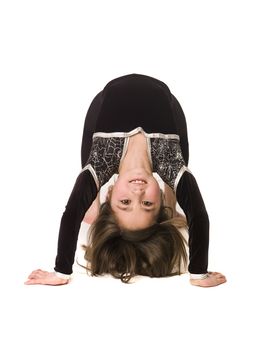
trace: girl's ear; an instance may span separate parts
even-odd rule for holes
[[[107,194],[106,197],[106,201],[110,201],[112,193],[113,187],[113,185],[110,185],[108,188]]]
[[[85,214],[83,221],[91,225],[96,219],[99,213],[100,206],[100,202],[99,193],[98,193],[96,198]]]
[[[160,190],[161,196],[161,203],[164,207],[166,204],[166,200],[165,195],[163,191],[164,190]]]

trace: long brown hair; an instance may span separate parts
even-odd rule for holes
[[[182,267],[187,265],[187,261],[186,242],[183,236],[173,224],[165,206],[161,207],[155,224],[145,229],[134,231],[123,230],[118,224],[108,200],[101,205],[98,217],[90,229],[89,236],[89,240],[87,246],[83,246],[85,249],[85,258],[88,262],[86,268],[90,271],[92,276],[102,275],[108,273],[114,277],[121,279],[122,282],[127,283],[136,275],[141,275],[153,277],[163,277],[176,275],[182,273]]]

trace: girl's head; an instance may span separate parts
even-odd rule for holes
[[[116,220],[121,229],[126,230],[140,230],[153,225],[157,220],[162,202],[161,190],[157,181],[152,174],[147,172],[143,169],[136,169],[134,170],[130,170],[119,175],[114,185],[110,187],[107,198],[109,201]]]
[[[93,275],[100,275],[108,273],[116,278],[120,278],[123,282],[127,283],[136,275],[143,275],[153,277],[164,277],[182,273],[183,266],[186,266],[187,260],[185,241],[182,235],[170,221],[169,211],[162,205],[160,194],[155,195],[156,200],[150,197],[145,200],[152,203],[154,214],[148,216],[153,217],[152,221],[144,215],[143,219],[133,216],[131,222],[123,216],[123,222],[119,211],[115,213],[113,208],[115,204],[112,189],[111,198],[111,204],[109,199],[101,205],[99,215],[90,230],[89,243],[86,249],[85,258],[89,263],[89,269]],[[136,198],[131,197],[126,199],[132,201],[128,204],[134,207],[129,211],[136,210],[135,206],[143,210],[144,203],[137,202]],[[128,228],[121,223],[126,221]],[[151,224],[146,226],[146,222]]]

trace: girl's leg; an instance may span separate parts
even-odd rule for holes
[[[185,116],[183,111],[178,101],[175,97],[176,96],[172,95],[172,107],[174,118],[174,122],[176,126],[178,135],[180,136],[180,144],[184,160],[185,160],[186,165],[188,165],[189,157],[189,148],[187,132],[187,126]]]
[[[82,168],[85,166],[88,160],[92,144],[92,137],[96,130],[96,125],[99,114],[101,103],[101,93],[103,92],[99,92],[93,100],[87,112],[85,120],[83,134],[82,138],[81,153],[81,158]]]

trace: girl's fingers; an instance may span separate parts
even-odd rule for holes
[[[49,272],[44,271],[40,269],[36,270],[34,270],[28,277],[28,279],[32,279],[39,278],[47,274]]]
[[[37,284],[41,284],[41,280],[39,279],[31,279],[27,280],[24,284],[29,285]]]
[[[215,278],[226,277],[224,275],[218,272],[209,272],[208,274],[211,276],[209,277],[213,276],[217,277]]]

